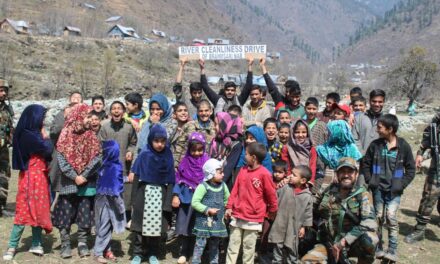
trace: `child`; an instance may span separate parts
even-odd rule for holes
[[[209,263],[218,263],[219,247],[220,238],[227,237],[228,235],[223,219],[225,211],[225,206],[230,194],[226,184],[222,182],[223,176],[222,163],[215,159],[209,159],[203,166],[203,172],[205,176],[203,183],[199,184],[193,196],[191,204],[192,208],[196,211],[196,217],[194,230],[193,232],[196,236],[196,244],[193,255],[192,263],[195,264],[201,263],[201,258],[205,247],[209,239]]]
[[[275,219],[269,234],[269,242],[274,243],[273,258],[272,263],[297,263],[299,259],[298,248],[299,240],[305,236],[305,228],[313,225],[313,198],[312,194],[307,187],[307,183],[311,180],[312,172],[307,166],[301,165],[296,167],[292,170],[292,174],[289,178],[289,184],[277,190],[278,200],[278,213]]]
[[[328,133],[326,125],[326,123],[318,119],[317,116],[319,105],[319,104],[318,100],[314,97],[309,97],[306,101],[305,105],[305,109],[306,115],[304,119],[305,119],[309,127],[314,145],[316,146],[319,145],[324,144],[328,137]]]
[[[278,133],[278,123],[276,119],[274,118],[269,118],[265,120],[263,124],[263,128],[265,133],[268,144],[268,151],[271,157],[273,163],[277,161],[282,159],[286,159],[287,155],[287,150],[283,144],[277,139]]]
[[[267,149],[268,147],[266,138],[264,132],[262,128],[255,125],[249,127],[247,131],[245,133],[245,140],[243,150],[241,154],[240,158],[237,164],[238,169],[246,165],[246,161],[245,156],[246,152],[245,150],[247,145],[254,142],[258,142],[263,144],[266,148]],[[266,153],[266,156],[262,162],[262,165],[270,172],[272,172],[272,161],[269,153]]]
[[[227,209],[225,214],[226,218],[231,218],[230,229],[230,239],[227,251],[227,257],[226,264],[236,263],[242,242],[243,242],[243,263],[254,263],[255,246],[258,234],[262,229],[262,224],[267,213],[269,213],[269,219],[272,219],[277,210],[277,199],[271,175],[268,170],[260,165],[267,153],[266,148],[263,144],[255,142],[248,145],[246,149],[246,166],[240,169],[230,197],[226,206]]]
[[[292,121],[291,115],[290,115],[289,111],[285,110],[280,110],[278,113],[278,120],[279,124],[281,124],[285,123],[290,124]]]
[[[287,171],[287,164],[285,161],[281,160],[280,160],[272,164],[273,174],[273,181],[275,185],[278,189],[280,183],[284,181],[286,177]]]
[[[148,120],[148,116],[142,109],[143,101],[142,96],[138,93],[130,93],[125,96],[126,108],[127,112],[124,114],[124,118],[126,122],[132,124],[136,132],[139,133],[144,123]]]
[[[160,123],[152,126],[149,132],[147,140],[147,144],[136,160],[132,168],[135,175],[132,194],[133,204],[133,211],[131,227],[131,231],[135,233],[132,264],[141,264],[144,250],[149,249],[149,264],[159,264],[157,257],[168,229],[167,214],[171,214],[171,199],[172,191],[175,180],[175,175],[173,155],[167,143],[167,133],[165,128]]]
[[[327,123],[331,120],[332,116],[333,109],[333,105],[339,103],[341,98],[339,94],[335,92],[331,92],[326,95],[325,108],[322,112],[318,113],[318,118],[325,123]]]
[[[362,170],[366,181],[373,194],[374,205],[379,225],[383,226],[385,218],[383,217],[385,214],[387,224],[384,226],[388,231],[388,249],[385,253],[383,245],[382,233],[379,239],[378,248],[376,252],[376,258],[384,258],[388,261],[397,262],[398,223],[397,214],[399,208],[401,196],[404,190],[411,182],[415,175],[415,163],[410,145],[403,139],[396,135],[399,124],[397,117],[391,114],[385,114],[378,118],[377,125],[377,131],[379,135],[379,139],[374,140],[370,145],[365,155],[362,160]]]
[[[350,107],[346,105],[342,104],[334,104],[333,107],[332,120],[343,120],[348,121],[351,113]]]
[[[98,134],[101,127],[101,120],[98,114],[97,114],[92,111],[90,115],[91,115],[91,130],[97,134]]]
[[[92,103],[93,111],[92,109],[91,113],[97,115],[101,121],[107,118],[107,114],[104,108],[105,108],[105,101],[103,96],[99,95],[92,97]]]
[[[202,181],[204,176],[202,167],[209,158],[206,152],[206,142],[202,133],[194,132],[188,137],[188,146],[186,154],[181,161],[176,174],[176,184],[173,190],[173,195],[172,206],[179,209],[177,216],[176,227],[176,235],[180,236],[180,246],[178,263],[185,264],[190,257],[193,250],[194,242],[191,236],[194,223],[194,216],[192,208],[190,205],[193,194],[196,188]]]
[[[7,250],[3,256],[3,260],[11,260],[13,259],[25,226],[32,226],[32,243],[29,252],[42,256],[44,253],[42,245],[42,230],[49,234],[52,230],[52,225],[50,217],[50,203],[48,170],[47,161],[50,160],[53,148],[48,136],[43,127],[43,122],[47,109],[40,105],[29,105],[23,112],[19,120],[14,133],[13,142],[12,167],[16,170],[20,170],[18,182],[18,189],[16,197],[16,213]],[[2,220],[2,224],[5,225],[5,220]]]
[[[282,145],[287,145],[290,137],[290,123],[281,123],[281,124],[278,131],[278,135],[280,143],[284,144]]]
[[[124,232],[126,223],[124,202],[122,195],[124,190],[123,175],[123,167],[119,160],[119,144],[114,140],[110,140],[102,142],[103,154],[103,165],[98,175],[94,210],[95,214],[96,237],[94,249],[95,259],[100,263],[107,263],[107,259],[116,261],[116,258],[111,250],[110,244],[111,240],[112,232],[119,233]]]
[[[364,96],[361,96],[357,97],[353,97],[351,102],[351,106],[355,116],[356,116],[361,113],[364,113],[366,110],[366,98],[362,97]]]
[[[173,118],[177,123],[177,125],[175,131],[170,135],[169,140],[170,145],[174,156],[174,164],[177,170],[180,160],[180,155],[183,154],[178,152],[180,151],[175,151],[179,148],[178,145],[178,138],[184,134],[184,125],[188,123],[190,119],[189,117],[187,105],[183,102],[177,102],[177,103],[173,105],[173,115],[172,113]]]

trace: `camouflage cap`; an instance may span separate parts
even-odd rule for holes
[[[339,160],[339,163],[336,170],[338,170],[337,171],[343,167],[349,167],[357,171],[358,169],[356,160],[352,159],[354,158],[346,157],[344,157]]]
[[[9,88],[9,85],[7,81],[3,79],[0,78],[0,87],[4,87]]]

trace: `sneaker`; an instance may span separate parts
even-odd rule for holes
[[[384,258],[385,254],[386,254],[385,251],[381,250],[377,250],[379,251],[376,251],[375,256],[376,259],[380,259]]]
[[[70,245],[61,245],[61,250],[60,252],[61,258],[65,259],[73,257],[72,256],[71,249]]]
[[[135,255],[131,261],[131,264],[141,264],[142,260],[142,259],[141,257],[136,255],[136,257]]]
[[[32,246],[29,250],[29,252],[39,256],[43,256],[44,255],[44,251],[42,246]]]
[[[415,242],[423,240],[425,235],[425,230],[423,229],[415,229],[411,234],[407,235],[404,239],[405,242],[411,244],[415,243]]]
[[[184,256],[180,256],[177,261],[178,264],[185,264],[187,261],[186,257]]]
[[[149,264],[160,264],[160,263],[156,256],[150,256],[149,259]]]
[[[13,260],[14,256],[15,256],[16,250],[13,248],[8,248],[6,252],[3,255],[3,260],[8,261]]]
[[[85,256],[90,256],[90,252],[87,246],[88,245],[83,244],[79,244],[78,247],[78,254],[80,258],[87,257]]]
[[[385,254],[384,259],[386,259],[392,262],[396,262],[398,261],[398,257],[395,251],[391,250],[389,251]]]

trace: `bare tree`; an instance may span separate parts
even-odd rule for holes
[[[16,65],[15,61],[16,53],[15,45],[9,42],[8,42],[4,45],[2,45],[2,52],[0,52],[0,78],[3,78],[7,80],[11,83],[13,82],[14,73],[14,69]]]
[[[438,71],[437,64],[431,61],[427,58],[428,54],[425,48],[418,46],[412,48],[397,66],[387,74],[387,82],[389,86],[395,94],[405,96],[410,100],[416,100],[424,91],[428,91],[432,92],[432,89],[435,88],[438,81]]]
[[[90,59],[89,60],[87,56],[85,56],[79,59],[74,66],[74,74],[76,82],[78,83],[80,88],[81,92],[86,99],[88,94],[88,89],[90,82],[91,77],[90,74],[90,69],[91,63]]]
[[[108,49],[104,52],[103,71],[103,95],[104,97],[108,97],[114,85],[114,74],[116,70],[116,55],[113,49]]]

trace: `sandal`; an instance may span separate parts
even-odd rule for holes
[[[114,255],[112,251],[110,250],[109,250],[105,252],[104,255],[105,259],[111,260],[112,261],[116,261],[117,259]]]

